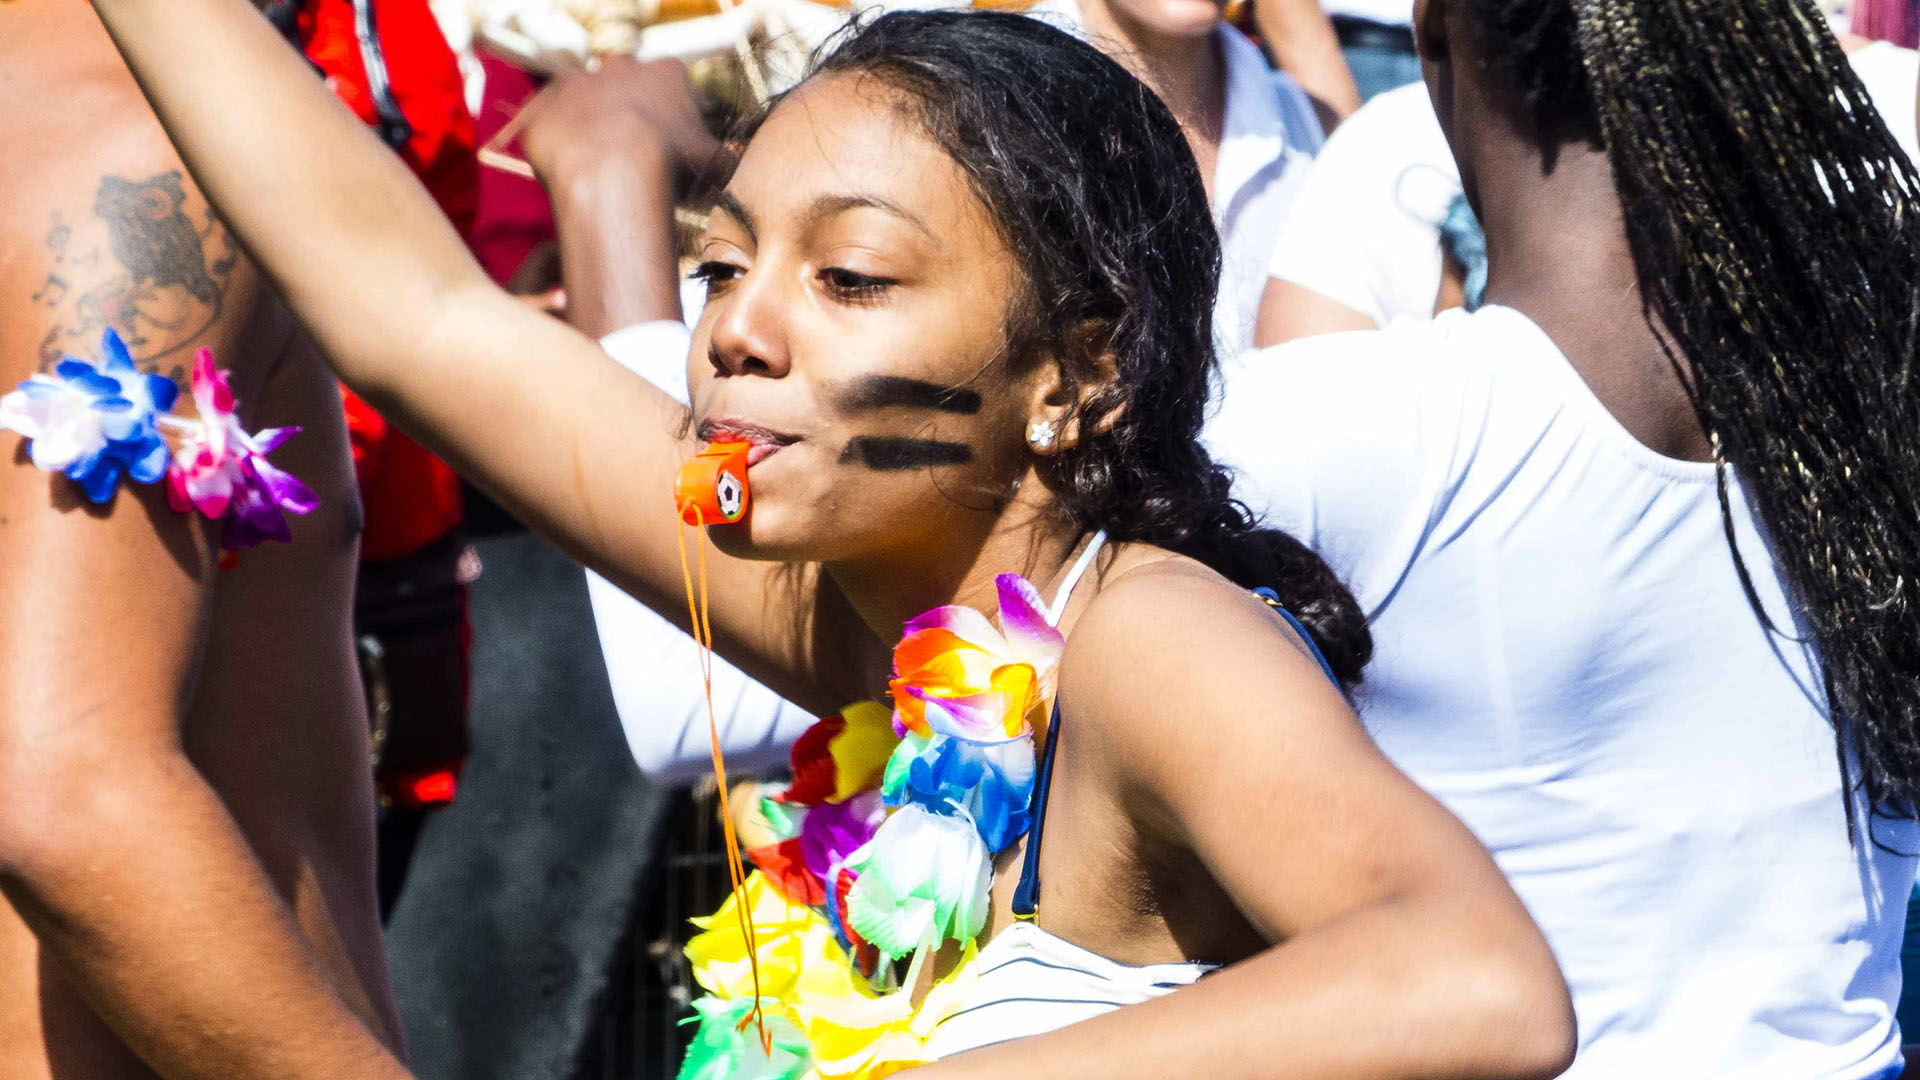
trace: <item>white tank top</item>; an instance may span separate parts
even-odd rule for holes
[[[1355,704],[1382,751],[1472,828],[1497,859],[1550,942],[1572,989],[1581,1047],[1566,1080],[1630,1077],[1879,1078],[1900,1072],[1899,951],[1914,860],[1848,837],[1835,748],[1814,656],[1794,640],[1768,632],[1741,587],[1724,532],[1712,465],[1665,458],[1636,441],[1603,406],[1552,341],[1523,313],[1496,306],[1370,333],[1321,336],[1229,363],[1223,405],[1207,436],[1219,458],[1239,470],[1238,496],[1326,556],[1369,613],[1376,649]],[[1765,611],[1791,634],[1796,621],[1738,483],[1729,490],[1737,542]],[[1896,851],[1915,852],[1920,829],[1881,819],[1874,835]]]

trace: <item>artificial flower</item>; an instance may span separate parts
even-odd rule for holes
[[[887,806],[876,792],[869,791],[855,795],[844,802],[823,804],[809,809],[801,822],[798,840],[805,865],[823,884],[831,881],[848,859],[871,841],[887,816]]]
[[[229,549],[251,547],[269,539],[286,542],[292,538],[284,514],[306,514],[318,505],[317,499],[298,479],[267,462],[266,456],[300,431],[298,427],[267,429],[251,435],[238,423],[236,401],[224,373],[215,369],[211,353],[203,348],[196,354],[191,387],[201,422],[185,436],[167,472],[169,503],[177,513],[193,509],[223,524],[222,546]]]
[[[894,672],[890,686],[894,704],[894,731],[930,735],[936,728],[978,740],[1016,736],[1030,729],[1030,718],[1051,695],[1064,639],[1048,620],[1036,589],[1019,575],[1008,574],[997,577],[1001,629],[997,631],[985,616],[969,607],[950,605],[928,611],[905,624],[903,638],[894,651]]]
[[[761,998],[761,1015],[771,1047],[770,1053],[753,1014],[753,999],[724,1000],[708,996],[693,1001],[699,1027],[677,1074],[677,1080],[797,1080],[807,1073],[810,1061],[808,1041],[775,1001]]]
[[[911,803],[892,814],[877,832],[872,842],[848,863],[858,876],[847,897],[847,926],[876,947],[888,962],[948,939],[970,941],[984,928],[992,870],[990,856],[974,825],[963,814],[941,815]]]
[[[807,869],[798,837],[750,849],[746,854],[775,890],[791,903],[819,908],[827,902],[824,880]]]
[[[848,706],[837,716],[826,717],[814,724],[797,740],[790,754],[794,780],[780,800],[805,804],[839,803],[875,786],[899,738],[892,729],[890,712],[877,702],[868,701]]]
[[[790,900],[812,906],[826,906],[829,884],[847,859],[870,841],[887,814],[887,806],[876,792],[861,792],[842,803],[824,803],[810,808],[763,799],[761,808],[771,811],[783,840],[748,851],[749,858],[766,874],[779,892]]]
[[[757,807],[759,821],[778,842],[798,838],[808,807],[781,801],[779,796],[769,797],[762,796]]]
[[[1001,575],[998,586],[1001,628],[965,606],[936,609],[908,623],[894,657],[893,710],[868,702],[814,724],[792,750],[793,783],[761,807],[776,840],[749,853],[759,867],[714,916],[694,922],[704,930],[686,947],[696,980],[722,1002],[759,994],[799,1027],[811,1062],[805,1080],[876,1080],[926,1063],[933,1028],[962,1008],[989,905],[993,850],[1003,850],[1027,830],[1035,770],[1031,726],[1052,693],[1064,640],[1046,619],[1036,590],[1018,575]],[[682,1076],[762,1075],[758,1044],[743,1052],[735,1036],[746,1028],[751,1006],[703,1006],[702,1038],[719,1025],[686,1068],[715,1069]],[[921,998],[898,987],[898,959],[915,956],[905,980],[910,986],[947,940],[962,944],[962,963]],[[751,951],[738,917],[748,910],[754,945]]]
[[[939,813],[957,807],[973,822],[989,852],[999,852],[1026,833],[1030,825],[1030,806],[1037,775],[1033,742],[1029,735],[980,741],[937,730],[927,736],[908,733],[890,759],[880,793],[889,806],[917,804]],[[942,721],[937,714],[929,714],[929,724]]]
[[[861,994],[853,977],[848,955],[825,917],[815,908],[788,900],[762,872],[750,873],[743,889],[754,936],[760,995],[785,1001],[800,995],[823,999]],[[696,981],[709,992],[723,999],[751,998],[754,993],[754,969],[738,917],[739,895],[731,895],[714,915],[691,920],[702,932],[692,938],[684,949]]]
[[[926,1063],[932,1058],[926,1049],[936,1027],[964,1006],[971,982],[976,976],[977,949],[969,942],[953,971],[935,983],[917,1006],[907,991],[881,997],[797,1004],[792,1013],[805,1032],[813,1058],[813,1075],[825,1080],[874,1080]]]
[[[861,937],[847,925],[847,902],[852,886],[858,878],[857,872],[843,865],[834,876],[827,905],[825,909],[831,926],[851,958],[854,972],[870,980],[876,976],[880,967],[880,955],[878,949]]]
[[[167,447],[157,425],[158,417],[172,409],[178,390],[167,378],[139,372],[119,335],[109,327],[102,335],[100,365],[70,355],[58,362],[52,375],[34,374],[0,400],[0,427],[18,432],[30,440],[29,456],[37,468],[61,472],[77,483],[92,503],[106,504],[123,475],[143,484],[159,481],[166,467]]]

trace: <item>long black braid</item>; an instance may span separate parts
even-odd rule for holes
[[[1863,784],[1873,812],[1911,817],[1920,807],[1920,402],[1912,380],[1920,283],[1919,176],[1895,142],[1811,0],[1471,0],[1494,63],[1505,66],[1544,146],[1576,137],[1604,145],[1612,163],[1647,316],[1671,357],[1714,449],[1730,543],[1726,469],[1733,468],[1761,521],[1804,628],[1821,657],[1845,785]],[[1757,611],[1758,601],[1737,547],[1736,564]]]

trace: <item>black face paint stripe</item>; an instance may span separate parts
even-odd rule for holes
[[[965,415],[977,414],[983,403],[978,392],[961,387],[945,387],[934,383],[902,376],[872,375],[853,380],[841,396],[840,406],[849,411],[904,407],[926,409]]]
[[[877,471],[901,471],[935,466],[964,464],[972,460],[972,449],[964,444],[936,440],[869,436],[860,436],[850,440],[840,458],[840,462],[858,464]]]

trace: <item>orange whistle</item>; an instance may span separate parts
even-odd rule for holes
[[[748,454],[751,445],[744,442],[716,442],[708,445],[680,469],[675,484],[675,504],[683,521],[692,525],[736,523],[744,516],[748,498]]]

